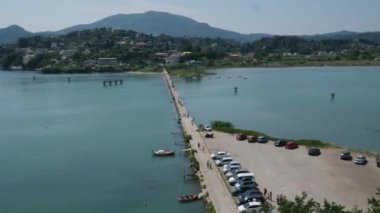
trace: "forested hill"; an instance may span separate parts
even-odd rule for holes
[[[262,38],[275,36],[270,34],[258,33],[244,34],[211,26],[206,23],[202,23],[190,18],[184,16],[172,14],[164,12],[148,11],[150,12],[131,14],[121,14],[110,16],[98,21],[88,24],[75,25],[58,31],[52,31],[31,33],[16,25],[9,26],[9,27],[0,29],[0,44],[11,42],[15,42],[18,38],[23,37],[37,35],[63,35],[72,32],[86,29],[107,28],[116,28],[126,30],[131,30],[142,33],[149,34],[156,36],[162,34],[178,37],[191,37],[214,38],[218,38],[231,39],[242,42],[250,42],[258,40]],[[305,36],[301,35],[294,35],[297,37],[313,40],[336,39],[347,39],[351,40],[358,39],[363,39],[373,41],[380,42],[380,32],[368,32],[362,33],[347,31],[341,31],[339,32]]]
[[[201,23],[187,17],[179,15],[176,15],[164,12],[148,11],[150,12],[131,14],[119,14],[108,17],[90,24],[77,25],[55,32],[57,34],[64,34],[75,31],[86,29],[93,29],[106,27],[117,28],[125,30],[131,30],[147,34],[159,35],[164,34],[177,37],[186,37],[221,38],[231,39],[248,42],[256,40],[269,35],[267,34],[256,33],[250,34],[243,34],[231,31],[213,27],[205,23]]]
[[[4,43],[13,42],[17,40],[18,38],[31,36],[34,34],[27,31],[21,27],[17,25],[12,25],[10,26],[5,28],[1,28],[0,31],[0,44]]]

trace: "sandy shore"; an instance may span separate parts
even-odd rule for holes
[[[243,166],[254,173],[261,189],[265,187],[273,193],[274,200],[276,195],[281,193],[292,199],[296,195],[300,195],[302,191],[307,192],[309,196],[320,202],[325,199],[344,205],[350,209],[355,205],[362,209],[367,209],[367,198],[375,195],[377,187],[380,187],[380,168],[376,167],[374,158],[368,158],[369,162],[364,166],[355,165],[352,161],[343,161],[339,159],[340,149],[323,149],[321,155],[317,157],[308,156],[307,151],[305,147],[301,147],[295,150],[287,150],[284,148],[275,147],[272,142],[264,144],[252,143],[247,143],[247,141],[237,141],[234,135],[218,132],[214,132],[215,138],[211,139],[206,139],[206,144],[210,152],[214,152],[220,150],[226,150],[230,152],[234,160],[241,162]]]

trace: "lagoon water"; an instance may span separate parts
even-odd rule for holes
[[[222,120],[231,121],[238,128],[252,129],[262,131],[277,137],[319,139],[346,147],[376,151],[380,151],[380,67],[302,67],[298,68],[252,68],[212,70],[216,75],[207,76],[197,80],[185,80],[177,79],[175,83],[188,109],[197,123],[207,123],[213,120]],[[329,97],[332,92],[336,94],[334,101]],[[234,94],[234,86],[238,86],[238,93]]]
[[[179,132],[176,114],[162,76],[158,75],[100,75],[96,74],[71,76],[71,83],[68,84],[66,75],[38,75],[34,83],[32,77],[36,73],[28,72],[0,72],[0,212],[15,213],[22,212],[39,213],[58,212],[87,213],[106,212],[111,213],[132,212],[136,213],[155,212],[204,212],[203,202],[184,204],[177,203],[177,195],[199,192],[199,183],[183,179],[183,171],[190,166],[186,157],[177,155],[173,158],[153,158],[150,150],[158,148],[174,148],[178,153],[184,147],[180,142],[174,143],[182,138],[170,132]],[[101,80],[124,78],[124,85],[103,88]]]

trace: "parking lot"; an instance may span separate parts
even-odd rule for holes
[[[322,154],[319,156],[308,156],[306,148],[301,146],[297,149],[293,150],[287,150],[282,147],[275,147],[272,142],[264,143],[266,144],[250,143],[246,141],[237,141],[234,135],[218,132],[214,132],[214,138],[206,138],[206,144],[210,152],[215,152],[221,150],[225,150],[231,153],[231,157],[242,164],[242,167],[247,169],[255,174],[256,181],[262,191],[266,187],[268,191],[273,193],[274,200],[277,194],[281,194],[285,195],[289,198],[294,198],[295,195],[300,195],[304,190],[311,197],[320,202],[326,199],[351,208],[355,205],[365,210],[367,206],[367,198],[375,195],[377,187],[380,187],[380,168],[376,167],[374,157],[368,157],[368,164],[363,166],[356,165],[351,161],[343,161],[339,159],[340,149],[322,149]]]

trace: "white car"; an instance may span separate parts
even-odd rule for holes
[[[231,166],[240,166],[242,165],[238,162],[236,161],[232,161],[228,163],[223,165],[223,172],[224,172],[228,171]]]
[[[230,153],[229,153],[225,151],[219,151],[210,155],[211,159],[217,160],[222,158],[225,157],[230,157]]]
[[[227,163],[232,161],[234,160],[230,157],[225,157],[221,159],[216,161],[216,165],[218,166],[222,166]]]
[[[234,176],[234,175],[246,173],[250,173],[250,171],[245,169],[237,169],[235,170],[236,169],[232,170],[227,173],[226,172],[226,177],[229,178]]]
[[[241,213],[247,213],[252,211],[253,213],[253,210],[260,210],[261,208],[260,209],[261,205],[261,202],[253,201],[254,202],[249,202],[245,204],[241,205],[238,206],[238,212]]]
[[[238,162],[236,161],[232,161],[228,163],[224,165],[223,164],[223,168],[227,168],[234,165],[242,165]]]
[[[363,165],[367,164],[367,160],[365,156],[361,155],[357,155],[354,159],[355,160],[353,160],[355,164],[359,165]]]
[[[205,125],[204,128],[205,131],[212,131],[212,129],[209,125]]]
[[[231,185],[234,185],[237,181],[246,180],[255,180],[255,177],[253,173],[241,173],[243,174],[238,174],[234,176],[229,178],[228,181]]]
[[[223,173],[225,174],[231,171],[232,170],[234,170],[241,169],[241,165],[231,165],[231,166],[223,168]]]

